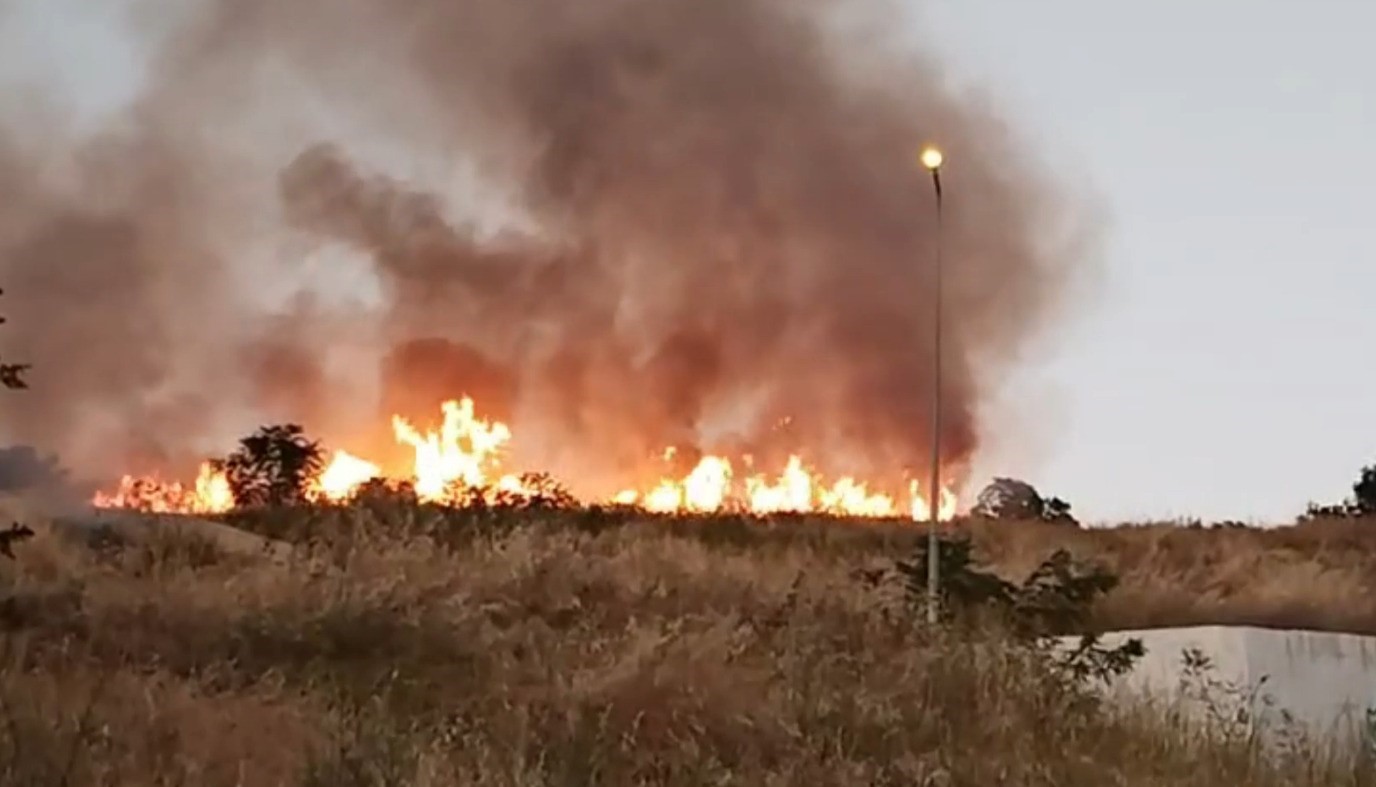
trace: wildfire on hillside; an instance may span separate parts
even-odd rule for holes
[[[209,462],[205,462],[201,466],[193,485],[185,487],[179,482],[164,480],[157,476],[136,477],[125,475],[113,492],[97,492],[92,501],[95,507],[107,509],[131,509],[155,513],[209,514],[229,512],[236,503],[227,477]]]
[[[377,464],[344,451],[336,451],[320,473],[307,484],[307,495],[317,503],[347,502],[371,480],[407,481],[421,502],[452,504],[472,497],[458,493],[478,490],[489,500],[530,497],[539,493],[527,476],[505,472],[503,458],[514,435],[505,423],[480,418],[471,397],[443,403],[440,429],[423,431],[402,417],[392,417],[395,440],[415,451],[410,477],[389,478]],[[865,518],[890,518],[910,515],[915,520],[927,519],[927,501],[916,481],[911,482],[906,496],[895,497],[850,476],[829,482],[807,467],[800,456],[792,456],[777,477],[764,473],[738,474],[738,465],[725,456],[706,455],[683,477],[663,477],[646,490],[626,489],[604,502],[661,514],[706,514],[739,509],[753,514],[816,513]],[[207,461],[190,487],[156,477],[125,476],[114,491],[97,493],[92,502],[98,508],[135,510],[162,513],[211,514],[230,512],[237,505],[227,476]],[[957,514],[957,497],[951,488],[941,489],[938,517],[947,522]],[[664,458],[672,458],[676,449],[668,448]]]

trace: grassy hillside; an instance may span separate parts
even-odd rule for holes
[[[896,582],[863,580],[911,553],[919,533],[910,528],[815,521],[649,521],[626,515],[451,512],[381,503],[325,512],[239,516],[234,524],[301,544],[300,557],[281,565],[221,553],[205,542],[176,538],[94,552],[39,533],[0,564],[0,785],[590,785],[594,784],[889,785],[1351,785],[1376,783],[1368,763],[1300,745],[1265,763],[1227,729],[1200,730],[1160,709],[1106,706],[1055,669],[1045,653],[1007,638],[997,627],[934,633],[921,624]],[[1226,621],[1376,630],[1372,562],[1376,523],[1321,523],[1275,532],[1141,528],[1089,533],[1046,525],[972,525],[973,537],[995,567],[1018,577],[1061,545],[1118,571],[1123,583],[1095,610],[1100,624],[1115,626]]]

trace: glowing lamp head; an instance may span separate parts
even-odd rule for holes
[[[944,157],[941,151],[934,147],[929,146],[923,149],[920,155],[920,163],[927,169],[934,172],[940,169],[944,162]]]

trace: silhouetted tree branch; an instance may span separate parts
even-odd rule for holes
[[[0,532],[0,554],[11,559],[15,557],[12,550],[14,544],[32,537],[35,532],[27,526],[14,521],[8,530]],[[23,374],[31,367],[27,364],[10,364],[0,363],[0,386],[9,389],[28,389],[27,385],[23,378]],[[0,315],[0,324],[4,324],[7,320]],[[4,290],[0,288],[0,295],[3,295]]]
[[[12,550],[13,544],[32,538],[36,534],[32,529],[15,521],[8,530],[0,531],[0,554],[10,559],[16,559]]]
[[[22,376],[32,367],[28,364],[13,364],[0,362],[0,386],[9,389],[27,389],[28,385]],[[4,324],[7,320],[0,315],[0,324]],[[0,288],[0,295],[3,295],[4,290]]]

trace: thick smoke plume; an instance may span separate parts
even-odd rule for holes
[[[132,105],[80,131],[60,107],[7,100],[0,129],[0,272],[11,320],[5,343],[34,362],[30,391],[0,401],[7,437],[57,449],[74,468],[100,473],[183,462],[266,420],[298,419],[331,443],[381,452],[391,411],[424,421],[443,399],[471,393],[483,411],[511,419],[521,460],[600,491],[640,474],[665,447],[750,454],[763,464],[799,451],[824,469],[899,477],[927,466],[936,222],[931,184],[914,160],[922,141],[939,140],[947,147],[945,383],[947,462],[962,467],[980,444],[979,405],[1029,340],[1056,315],[1078,263],[1061,195],[1043,181],[998,120],[951,92],[931,60],[874,31],[903,28],[892,7],[877,1],[841,8],[815,0],[229,0],[179,5],[175,22],[149,2],[130,7],[129,31],[150,53],[147,78]]]

